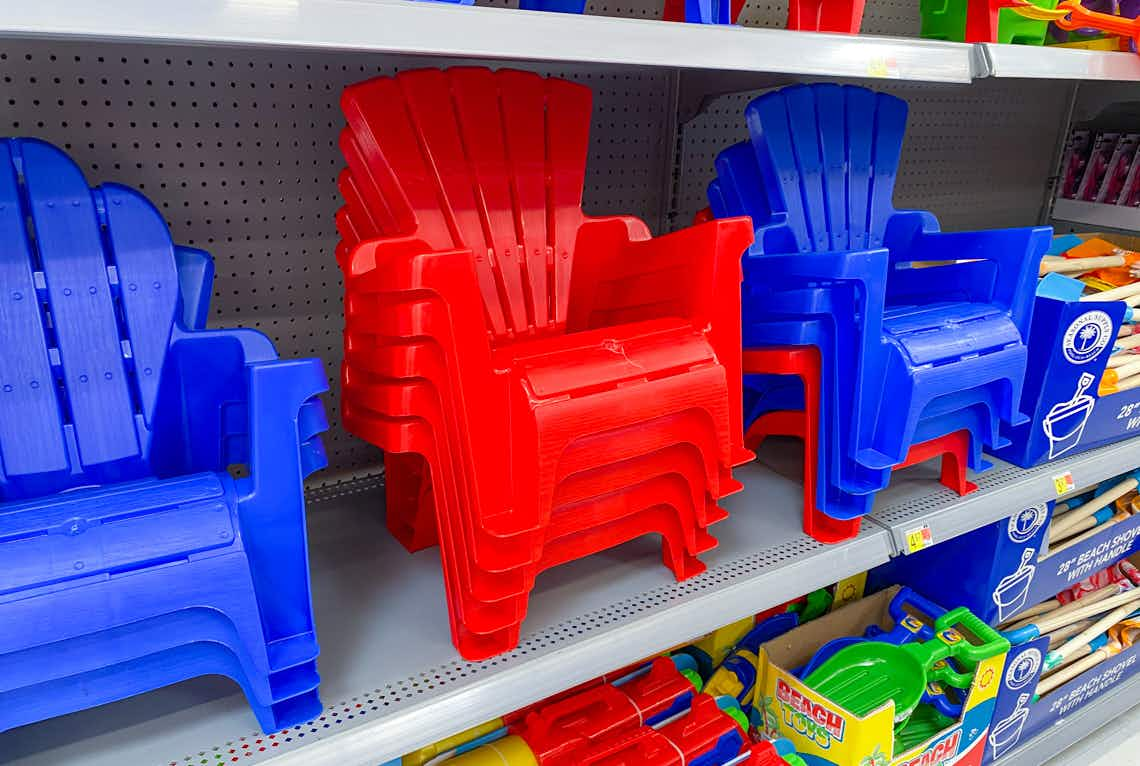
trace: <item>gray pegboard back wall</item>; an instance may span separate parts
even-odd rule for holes
[[[872,82],[869,86],[898,96],[910,102],[908,125],[895,192],[895,203],[899,207],[933,210],[946,231],[1031,225],[1040,222],[1050,176],[1054,173],[1057,145],[1064,132],[1069,90],[1046,81],[981,80],[969,86]],[[674,225],[685,225],[696,212],[707,205],[706,188],[714,176],[713,162],[718,152],[747,136],[742,113],[748,102],[762,91],[721,95],[705,104],[699,115],[682,126],[682,151]]]
[[[332,428],[324,437],[331,467],[312,478],[315,486],[379,468],[379,451],[341,429],[337,393],[342,347],[342,285],[335,257],[334,211],[341,203],[334,181],[343,162],[335,141],[343,123],[337,100],[344,85],[396,70],[453,63],[435,59],[331,52],[0,40],[0,134],[40,137],[64,147],[82,167],[90,183],[118,182],[139,188],[163,211],[176,241],[209,250],[217,267],[210,325],[255,327],[273,338],[282,357],[317,356],[323,360],[332,390],[324,399]],[[667,70],[594,68],[570,65],[547,67],[523,64],[517,66],[584,82],[595,92],[585,204],[586,212],[638,214],[658,231],[665,201],[673,74]]]
[[[336,386],[341,354],[341,282],[332,254],[336,239],[332,216],[340,202],[333,182],[342,162],[335,142],[342,120],[336,101],[344,84],[403,68],[452,64],[444,59],[333,52],[126,44],[65,43],[46,41],[0,41],[0,124],[6,134],[35,135],[67,147],[93,182],[116,181],[141,188],[163,210],[177,241],[210,249],[218,267],[211,322],[216,326],[253,326],[268,333],[284,357],[316,355],[324,360],[333,390],[326,398],[332,428],[326,437],[331,469],[316,476],[317,485],[377,468],[379,452],[340,429]],[[958,86],[874,84],[911,100],[911,121],[897,192],[898,204],[933,209],[948,229],[1036,222],[1068,91],[1045,83],[994,81]],[[567,65],[515,65],[588,83],[596,93],[585,201],[587,212],[640,214],[655,231],[686,224],[702,205],[716,152],[743,136],[742,108],[751,93],[714,98],[702,115],[685,125],[680,154],[673,144],[675,71]],[[592,3],[593,12],[650,16],[660,3],[626,0],[624,5]],[[869,3],[866,19],[894,17],[915,4],[902,0]],[[782,26],[786,6],[781,3],[765,20],[757,7],[746,22]],[[667,180],[678,171],[677,204],[667,226],[661,225],[670,200]],[[698,87],[716,90],[717,73],[697,73]]]

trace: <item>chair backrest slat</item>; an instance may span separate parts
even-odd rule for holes
[[[91,189],[73,160],[54,146],[33,139],[0,139],[0,439],[0,499],[31,497],[83,484],[98,484],[149,475],[151,438],[171,336],[183,306],[182,289],[174,247],[162,216],[141,194],[114,184]],[[205,300],[194,292],[193,322],[200,322]]]
[[[0,293],[0,490],[5,479],[12,481],[36,474],[68,471],[69,462],[62,420],[32,267],[32,261],[18,179],[10,142],[0,140],[0,285],[3,289]]]
[[[351,177],[340,182],[348,191],[342,232],[350,236],[369,226],[368,218],[383,219],[375,236],[416,236],[437,249],[471,248],[489,330],[497,340],[559,329],[565,325],[574,245],[583,217],[581,208],[589,130],[590,96],[588,88],[530,73],[457,67],[448,71],[422,70],[374,80],[346,88],[342,103],[350,127],[342,141]],[[357,205],[367,206],[370,217],[354,213]]]
[[[134,412],[99,223],[91,193],[81,172],[66,156],[48,144],[32,141],[22,142],[25,188],[40,260],[45,275],[47,301],[62,366],[62,383],[75,432],[80,462],[86,466],[130,458],[141,454]]]
[[[906,101],[860,87],[817,84],[792,86],[759,96],[747,106],[746,116],[755,163],[745,162],[735,146],[723,152],[718,162],[716,197],[723,205],[743,207],[743,211],[727,209],[717,215],[756,211],[767,214],[756,217],[757,226],[784,224],[799,252],[821,252],[882,246],[888,219],[894,214],[893,197],[907,115]],[[749,180],[758,173],[761,183],[728,190],[734,176]]]
[[[147,431],[152,427],[162,369],[179,305],[179,279],[172,241],[163,218],[145,197],[130,188],[109,184],[101,188],[106,212],[106,238],[118,275],[123,317],[132,355],[133,376],[138,388],[140,409]]]

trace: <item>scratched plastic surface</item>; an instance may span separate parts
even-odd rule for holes
[[[591,104],[588,88],[519,71],[460,68],[416,71],[350,86],[341,98],[348,125],[339,142],[348,164],[339,181],[346,204],[338,213],[338,259],[347,283],[343,408],[347,429],[386,450],[388,526],[408,549],[440,544],[454,642],[465,658],[482,660],[515,646],[536,573],[651,532],[663,535],[664,561],[679,579],[703,571],[697,555],[716,545],[706,528],[726,516],[716,501],[739,487],[730,470],[750,456],[742,447],[738,304],[739,258],[752,237],[747,220],[718,221],[654,239],[641,221],[630,217],[586,218],[581,209]]]
[[[744,260],[743,339],[745,349],[779,346],[815,346],[821,353],[820,450],[823,455],[819,510],[836,519],[854,519],[869,511],[875,493],[887,485],[891,469],[905,461],[910,447],[961,431],[970,433],[970,468],[984,469],[980,447],[996,449],[1008,442],[1001,431],[1027,419],[1018,409],[1027,356],[1026,346],[1037,266],[1051,235],[1047,227],[942,234],[932,213],[895,210],[891,202],[908,112],[905,101],[860,87],[821,84],[783,88],[755,99],[745,110],[751,139],[721,152],[716,161],[717,176],[708,189],[715,216],[751,214],[756,226],[756,242]],[[762,398],[772,386],[768,375],[750,397],[751,415],[787,408],[786,393],[775,392],[769,405]]]
[[[207,253],[173,246],[161,215],[136,191],[112,184],[89,189],[79,169],[58,149],[35,139],[0,140],[0,383],[0,612],[0,730],[124,698],[197,675],[222,674],[239,682],[267,733],[318,714],[316,644],[310,603],[301,480],[326,463],[318,434],[328,426],[317,395],[328,387],[319,360],[279,361],[269,340],[252,330],[203,330],[213,270]],[[232,464],[248,465],[250,477],[235,480],[225,471]]]

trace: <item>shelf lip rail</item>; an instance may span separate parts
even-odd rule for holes
[[[381,0],[204,0],[194,3],[155,3],[144,0],[124,0],[111,4],[63,0],[52,3],[13,3],[0,18],[0,36],[167,43],[297,47],[311,49],[384,52],[465,57],[762,72],[822,76],[967,83],[981,74],[974,45],[919,39],[816,33],[736,26],[684,24],[652,20]]]

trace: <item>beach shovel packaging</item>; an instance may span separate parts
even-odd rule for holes
[[[1140,644],[1130,642],[1134,636],[1125,635],[1135,617],[1109,630],[1109,651],[1098,651],[1096,647],[1106,647],[1105,634],[1091,642],[1087,660],[1077,660],[1091,666],[1058,686],[1049,682],[1053,677],[1049,675],[1050,635],[1042,635],[1019,643],[1015,641],[998,676],[997,691],[990,731],[986,738],[984,763],[990,763],[1007,755],[1043,731],[1059,725],[1086,705],[1104,696],[1118,694],[1118,689],[1140,669]],[[1054,651],[1073,637],[1053,644]],[[1133,555],[1132,563],[1140,562],[1140,555]],[[1051,672],[1064,673],[1066,665]]]
[[[1103,301],[1087,294],[1082,301],[1083,283],[1067,275],[1050,273],[1038,282],[1028,342],[1028,358],[1020,408],[1029,420],[1002,432],[1010,441],[1008,446],[993,451],[997,457],[1027,468],[1140,434],[1140,385],[1101,395],[1098,389],[1122,333],[1132,328],[1134,310],[1122,300]]]
[[[834,653],[802,681],[791,670],[805,667],[821,646],[836,638],[863,635],[871,624],[888,636],[896,624],[889,608],[899,589],[890,587],[797,628],[759,647],[761,679],[754,704],[766,735],[788,738],[812,766],[909,766],[944,763],[979,764],[993,708],[997,677],[1003,665],[1008,644],[966,610],[953,610],[939,618],[932,639],[895,644],[871,640],[849,644]],[[918,705],[932,680],[961,686],[962,712],[958,718],[939,719]],[[910,729],[905,728],[916,709],[920,717]],[[945,721],[944,729],[930,722]],[[919,742],[915,732],[926,734]],[[911,735],[898,738],[900,730]]]
[[[1029,608],[1051,598],[1140,549],[1140,514],[1116,514],[1111,500],[1100,507],[1095,497],[1084,502],[1085,496],[1066,504],[1074,506],[1053,523],[1055,503],[1051,501],[1020,507],[1007,518],[912,554],[898,557],[869,573],[868,583],[872,589],[891,584],[907,585],[938,603],[965,606],[990,625],[1006,623]],[[1112,488],[1124,482],[1112,478],[1093,490],[1099,497],[1112,498]],[[1061,539],[1055,534],[1050,545],[1050,526],[1056,526],[1063,532],[1081,530],[1077,535]],[[1060,521],[1076,513],[1087,520],[1062,527]]]

